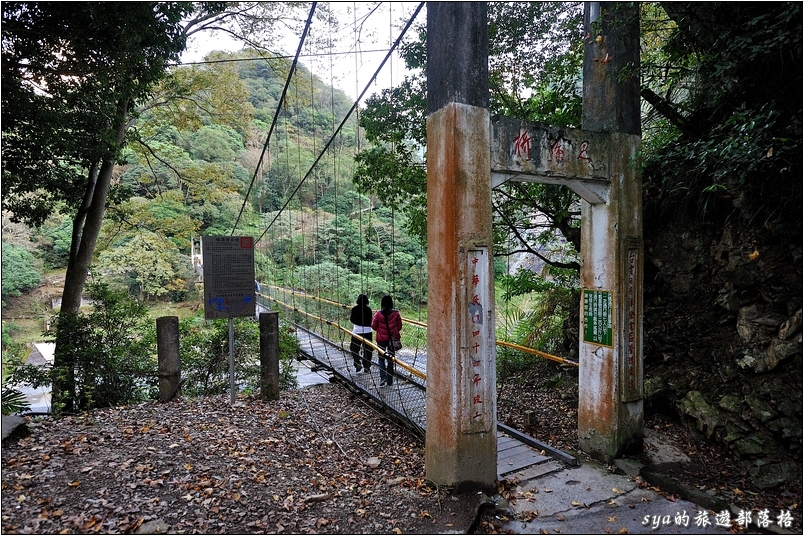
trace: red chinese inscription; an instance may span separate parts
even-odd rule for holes
[[[519,134],[514,139],[512,147],[512,155],[516,157],[524,157],[529,160],[531,159],[531,144],[533,137],[530,132],[521,128]]]
[[[591,163],[591,158],[589,157],[588,152],[589,145],[588,141],[583,141],[580,145],[579,149],[579,153],[576,159],[585,160]]]
[[[557,140],[550,142],[550,153],[551,159],[558,163],[563,163],[565,160],[565,152],[562,146],[563,138],[558,138]]]

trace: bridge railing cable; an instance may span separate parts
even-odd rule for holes
[[[426,405],[425,401],[426,379],[426,363],[415,347],[407,346],[412,339],[413,333],[405,333],[409,342],[392,357],[372,341],[357,336],[358,348],[364,344],[371,350],[371,364],[368,370],[357,371],[350,348],[353,336],[348,323],[348,314],[341,305],[331,301],[317,301],[319,314],[312,314],[299,306],[306,302],[312,304],[314,297],[297,293],[292,298],[292,304],[263,293],[258,293],[258,302],[265,307],[267,300],[286,310],[297,327],[296,332],[302,351],[307,357],[329,369],[332,373],[343,378],[367,395],[397,414],[417,433],[423,434],[425,429]],[[394,361],[394,380],[391,386],[381,384],[379,374],[379,359],[380,354]],[[418,328],[420,340],[425,341],[424,329]]]
[[[403,349],[397,352],[397,356],[392,356],[373,341],[351,333],[350,324],[344,325],[340,322],[305,311],[297,306],[266,294],[259,294],[259,296],[281,306],[292,314],[293,322],[311,332],[318,334],[343,352],[349,352],[349,345],[353,337],[371,348],[376,355],[382,354],[393,359],[396,367],[401,367],[405,372],[397,375],[415,381],[420,387],[425,387],[426,375],[426,362],[416,357],[424,352],[418,343],[427,336],[423,333],[402,333]],[[332,308],[349,310],[350,307],[330,300],[294,291],[287,291],[295,297],[318,301]],[[343,364],[351,375],[351,355],[347,355],[345,363],[340,363],[341,356],[333,362],[339,365]],[[412,327],[420,331],[427,326],[417,321],[405,320],[403,317],[403,322],[410,323]],[[276,290],[280,287],[266,286]],[[373,366],[377,366],[377,362],[373,360]]]
[[[558,356],[532,348],[503,340],[498,339],[494,342],[499,346],[507,347],[519,351],[530,354],[562,364],[576,367],[580,366],[577,362]],[[350,306],[329,299],[311,295],[306,293],[276,286],[266,285],[266,287],[296,297],[302,297],[306,299],[319,301],[327,303],[337,308],[348,311]],[[424,330],[424,336],[426,339],[426,332],[427,324],[419,321],[403,317],[403,323]],[[404,329],[402,335],[404,345],[405,339]],[[423,345],[426,351],[426,342]]]

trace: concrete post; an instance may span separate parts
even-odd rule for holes
[[[427,75],[428,79],[427,160],[428,250],[428,286],[426,472],[429,480],[461,490],[495,489],[497,476],[495,330],[492,254],[492,219],[487,54],[487,20],[485,3],[459,2],[430,2],[428,8]]]
[[[157,338],[159,402],[165,402],[171,400],[179,393],[181,384],[180,379],[181,362],[180,361],[178,317],[174,316],[156,318]]]
[[[279,396],[279,344],[278,313],[274,311],[259,314],[260,345],[260,362],[261,368],[260,391],[262,400],[277,400]]]
[[[584,131],[609,132],[612,137],[609,173],[611,183],[607,202],[594,204],[582,200],[581,283],[582,288],[579,387],[579,440],[582,450],[603,461],[610,462],[624,453],[641,451],[643,437],[642,294],[643,243],[641,180],[631,162],[638,150],[640,138],[639,61],[639,38],[638,7],[612,2],[585,2],[586,35],[583,96],[583,127]]]

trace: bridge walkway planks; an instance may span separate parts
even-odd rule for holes
[[[306,358],[327,369],[406,421],[423,437],[426,426],[426,381],[398,366],[394,369],[398,376],[392,386],[379,386],[379,368],[376,354],[370,372],[356,372],[349,350],[318,335],[299,327],[297,333],[302,353]],[[497,430],[497,463],[499,480],[515,478],[523,482],[577,463],[573,457],[507,427]],[[420,364],[424,361],[421,356],[405,356],[405,349],[397,359]]]

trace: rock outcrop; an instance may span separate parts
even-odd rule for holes
[[[722,225],[679,218],[671,224],[649,219],[646,223],[645,302],[645,387],[647,404],[655,410],[674,412],[691,430],[727,446],[748,469],[757,487],[768,488],[800,479],[802,452],[802,253],[800,222],[791,226],[767,223],[761,227],[731,223]]]

